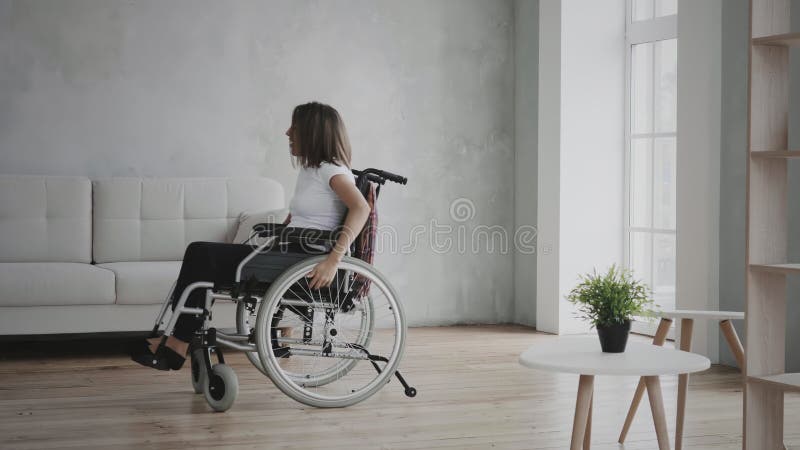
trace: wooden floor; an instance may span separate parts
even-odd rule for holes
[[[423,449],[440,448],[463,449],[561,449],[568,448],[578,376],[540,372],[522,368],[517,362],[518,354],[534,342],[545,342],[552,337],[518,326],[467,326],[411,329],[402,371],[420,393],[415,399],[406,398],[395,381],[367,401],[347,409],[327,410],[309,408],[285,397],[241,355],[231,354],[228,359],[239,375],[241,388],[237,402],[228,413],[212,413],[201,396],[192,394],[188,370],[167,373],[139,367],[120,353],[79,356],[25,356],[25,351],[6,352],[0,363],[0,448],[17,449],[67,448],[86,449],[134,448],[174,448]],[[741,449],[741,399],[740,373],[729,368],[716,366],[691,378],[685,440],[686,449]],[[600,377],[596,378],[592,442],[595,449],[653,449],[657,447],[646,399],[624,447],[615,443],[637,380],[631,377]],[[786,444],[800,443],[800,398],[786,395]],[[662,378],[671,437],[674,433],[676,376]]]

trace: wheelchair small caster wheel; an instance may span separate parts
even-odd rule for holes
[[[417,395],[417,391],[416,389],[412,387],[409,387],[405,389],[405,395],[408,397],[412,398],[416,396]]]
[[[202,394],[204,390],[203,384],[205,383],[206,375],[206,370],[204,366],[204,357],[202,349],[198,349],[193,351],[192,350],[190,364],[191,362],[191,369],[190,373],[192,386],[195,394]]]
[[[232,368],[224,364],[217,364],[212,367],[212,373],[207,374],[205,382],[203,385],[203,391],[206,401],[213,410],[217,412],[224,412],[231,408],[238,394],[238,378]]]

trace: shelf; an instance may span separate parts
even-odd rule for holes
[[[787,33],[778,35],[766,36],[752,39],[752,44],[755,45],[771,46],[792,47],[800,47],[800,33]]]
[[[800,391],[800,373],[786,373],[782,374],[765,376],[749,376],[747,381],[768,384],[786,391],[786,390],[793,391]]]
[[[775,159],[783,159],[800,158],[800,150],[793,150],[791,151],[754,151],[750,152],[751,157],[758,159],[764,159],[768,158]]]
[[[787,320],[786,284],[790,275],[800,275],[800,264],[788,263],[786,256],[790,231],[789,227],[787,161],[792,158],[800,158],[800,148],[789,149],[786,117],[789,106],[791,48],[800,48],[800,32],[791,32],[791,0],[750,0],[750,13],[749,81],[747,89],[748,130],[747,185],[747,211],[746,262],[747,266],[746,301],[746,370],[751,376],[745,376],[743,410],[743,448],[747,450],[784,449],[784,391],[800,391],[800,373],[784,374],[786,359],[784,343],[794,323]]]
[[[750,269],[756,271],[776,273],[789,274],[795,274],[800,273],[800,264],[750,264]]]

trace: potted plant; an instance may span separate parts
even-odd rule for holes
[[[581,281],[567,296],[567,300],[576,305],[579,312],[579,316],[590,322],[597,330],[603,352],[616,353],[624,352],[630,330],[631,320],[634,316],[651,317],[655,314],[651,309],[654,305],[650,295],[650,289],[642,282],[634,279],[631,272],[625,269],[620,269],[613,264],[605,274],[598,274],[596,270],[580,277]]]

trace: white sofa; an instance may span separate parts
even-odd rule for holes
[[[0,335],[113,332],[148,330],[179,271],[184,249],[193,241],[231,242],[237,231],[240,216],[250,212],[281,209],[284,203],[284,192],[279,182],[266,178],[111,178],[91,181],[83,177],[0,175]]]

